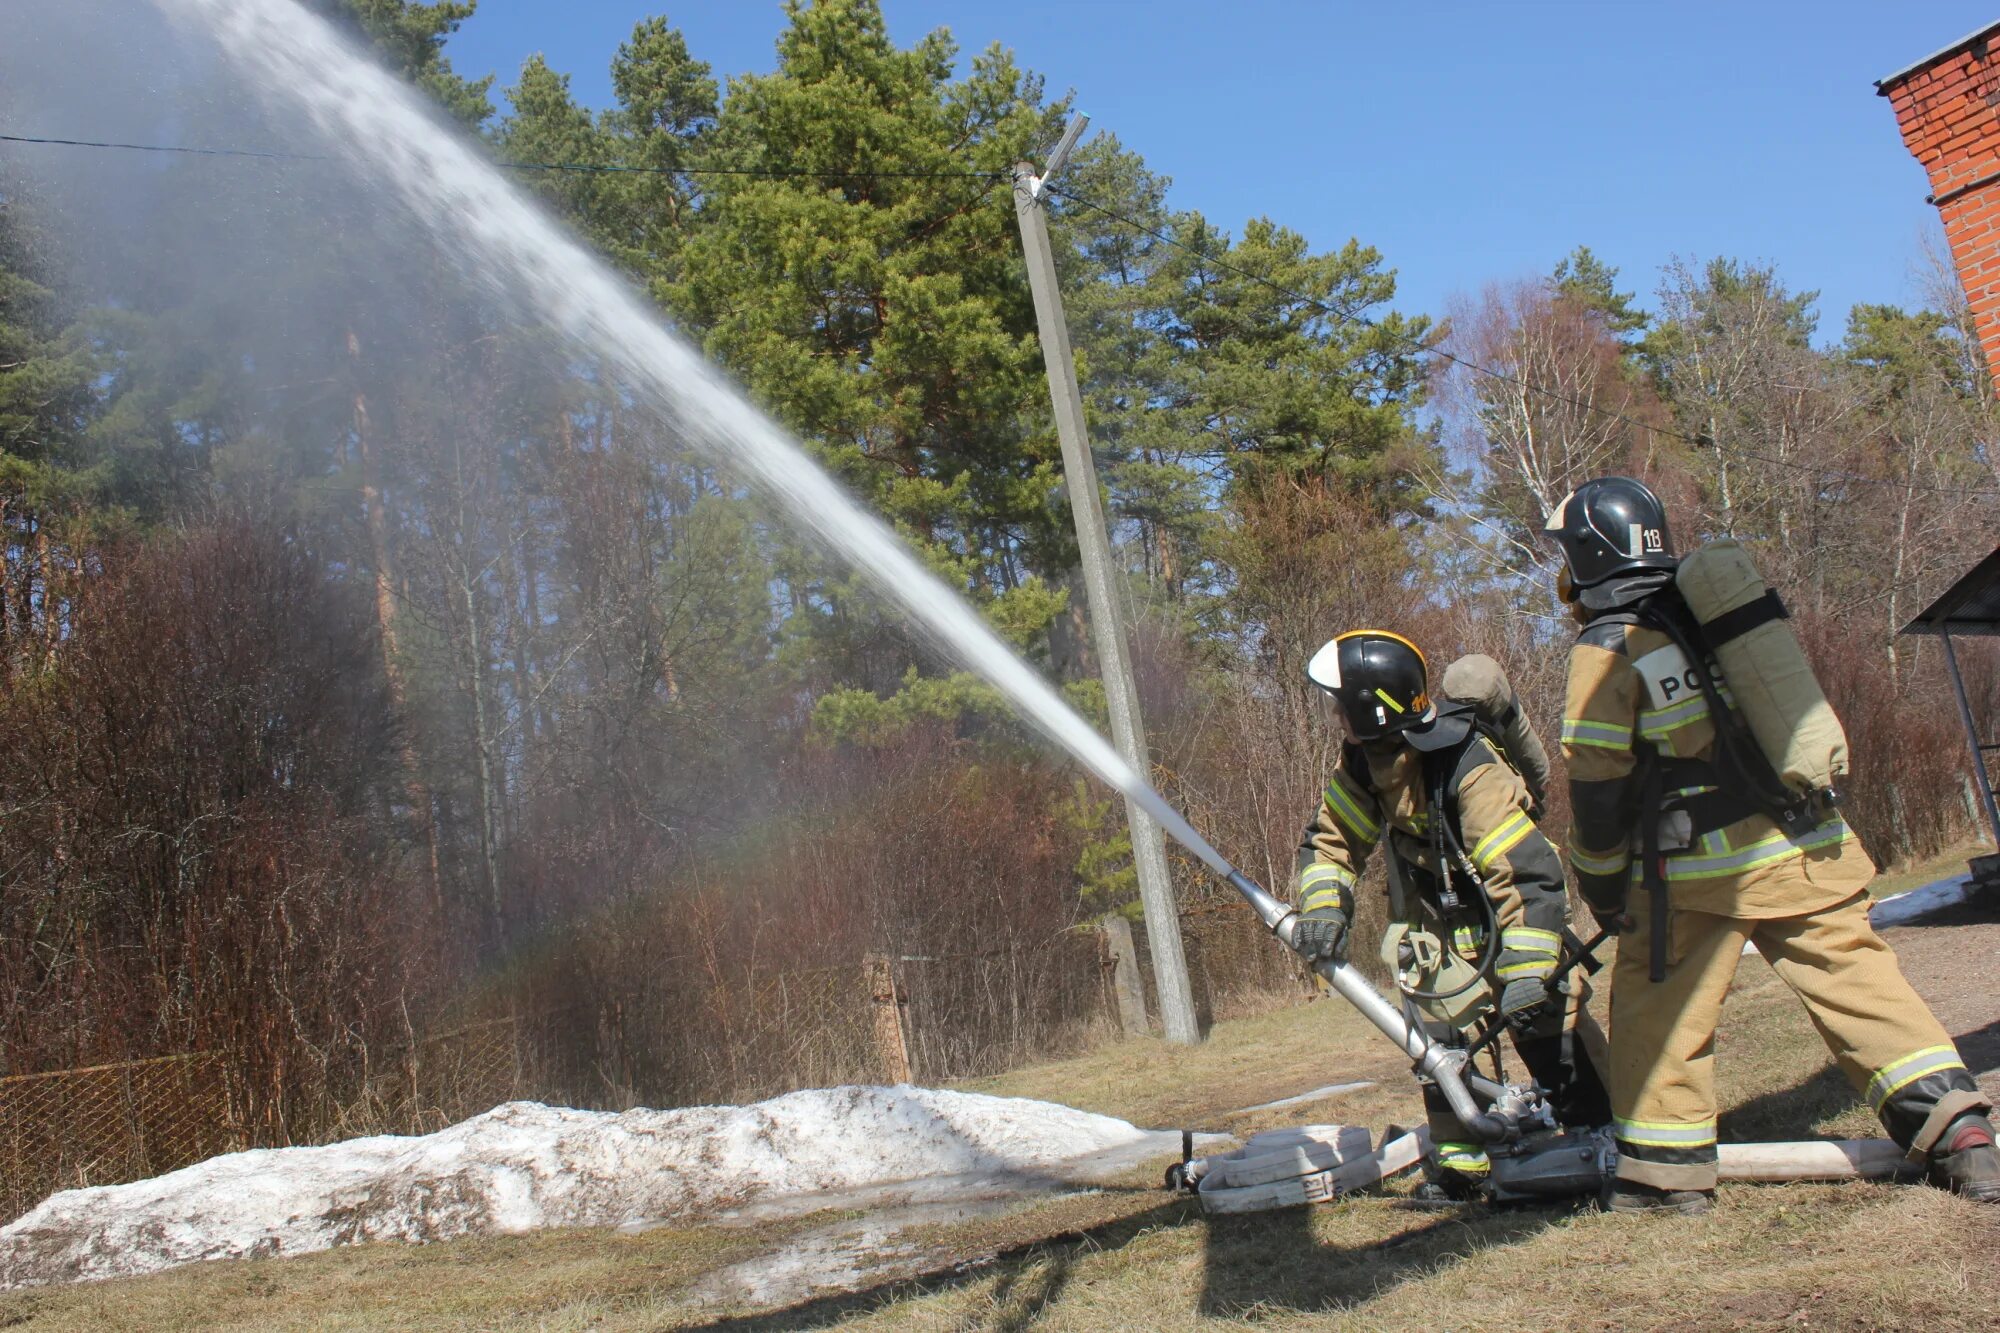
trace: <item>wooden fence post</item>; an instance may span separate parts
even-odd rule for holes
[[[1147,1036],[1151,1031],[1144,990],[1139,969],[1134,937],[1130,920],[1121,915],[1111,915],[1102,922],[1101,927],[1111,962],[1113,992],[1122,1030],[1129,1036]]]
[[[875,1044],[886,1081],[893,1084],[913,1082],[903,1013],[904,999],[897,984],[893,962],[884,955],[869,955],[866,960],[870,999],[873,1007]]]

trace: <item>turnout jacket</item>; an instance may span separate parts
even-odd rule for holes
[[[1434,811],[1422,753],[1404,741],[1387,751],[1346,744],[1314,818],[1306,830],[1297,855],[1297,888],[1300,911],[1336,905],[1353,915],[1353,888],[1374,847],[1387,834],[1408,882],[1436,908],[1437,870],[1432,821],[1443,816],[1481,878],[1503,936],[1495,974],[1502,983],[1521,977],[1547,977],[1555,968],[1569,914],[1563,869],[1557,850],[1532,820],[1529,787],[1494,746],[1476,732],[1455,751],[1435,758],[1452,766],[1443,779],[1444,811]],[[1484,920],[1475,906],[1471,920]]]
[[[1602,910],[1621,910],[1631,888],[1642,886],[1646,820],[1658,821],[1665,877],[1675,908],[1751,919],[1793,916],[1833,905],[1866,888],[1875,867],[1838,812],[1793,840],[1737,793],[1722,790],[1714,760],[1716,731],[1698,671],[1667,634],[1612,612],[1586,624],[1571,653],[1560,743],[1568,766],[1572,811],[1569,859],[1585,897]],[[1649,766],[1659,767],[1659,801],[1654,809],[1644,809]],[[1706,663],[1726,702],[1727,683]]]

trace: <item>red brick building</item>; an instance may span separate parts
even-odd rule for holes
[[[1970,303],[1988,361],[2000,387],[2000,21],[1876,82],[1877,92],[1891,100],[1906,145],[1928,172],[1932,192],[1928,201],[1938,207],[1960,279]]]
[[[1906,145],[1927,171],[1932,191],[1928,201],[1938,207],[1960,279],[1971,305],[1987,359],[2000,385],[2000,21],[1876,82],[1878,93],[1889,98]]]

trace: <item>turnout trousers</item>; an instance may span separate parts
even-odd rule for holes
[[[1712,1190],[1718,1178],[1714,1074],[1715,1032],[1722,1005],[1746,943],[1752,943],[1799,997],[1842,1072],[1878,1115],[1893,1139],[1920,1161],[1954,1118],[1987,1105],[1943,1028],[1903,976],[1891,950],[1869,924],[1865,893],[1795,916],[1744,918],[1687,910],[1670,911],[1667,977],[1657,984],[1648,979],[1650,916],[1645,892],[1636,891],[1629,912],[1636,926],[1620,936],[1611,997],[1611,1087],[1620,1178],[1668,1190]]]

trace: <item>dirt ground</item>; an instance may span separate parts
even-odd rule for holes
[[[905,1230],[844,1290],[759,1299],[730,1276],[776,1269],[856,1219],[819,1216],[751,1230],[693,1227],[630,1235],[577,1231],[416,1247],[373,1245],[300,1258],[207,1264],[152,1277],[0,1296],[0,1328],[796,1329],[835,1326],[940,1329],[1174,1329],[1250,1323],[1279,1328],[1847,1329],[2000,1327],[2000,1214],[1924,1187],[1868,1183],[1726,1187],[1708,1219],[1615,1218],[1584,1208],[1414,1210],[1405,1183],[1331,1207],[1214,1220],[1157,1187],[1159,1163],[1108,1189]],[[1343,1006],[1325,1001],[1228,1025],[1192,1052],[1141,1040],[977,1083],[978,1090],[1050,1098],[1150,1124],[1243,1132],[1292,1122],[1412,1123],[1420,1105],[1401,1062]],[[1801,1008],[1759,958],[1745,956],[1718,1041],[1726,1140],[1873,1134],[1875,1124],[1835,1073]],[[2000,906],[1964,906],[1885,934],[1989,1091],[2000,1096]],[[1246,1115],[1231,1111],[1339,1082],[1371,1085]]]
[[[1966,904],[1949,909],[1917,925],[1887,929],[1882,933],[1897,951],[1905,972],[1958,1042],[1962,1055],[1989,1096],[2000,1097],[2000,905]]]

